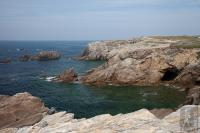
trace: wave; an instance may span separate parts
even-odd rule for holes
[[[51,82],[52,81],[57,77],[53,76],[48,76],[50,77],[46,77],[45,80],[46,81]]]

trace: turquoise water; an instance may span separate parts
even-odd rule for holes
[[[81,61],[73,60],[73,57],[79,55],[90,41],[0,41],[0,60],[7,57],[12,59],[12,64],[0,64],[0,94],[8,95],[12,95],[19,92],[27,91],[33,95],[41,98],[47,107],[55,107],[59,111],[65,110],[74,113],[76,118],[85,117],[91,117],[100,114],[108,113],[112,114],[125,113],[131,112],[142,108],[146,108],[150,109],[155,108],[175,108],[184,101],[185,93],[177,91],[172,88],[162,86],[152,87],[141,87],[137,86],[121,87],[108,86],[102,87],[87,86],[80,84],[68,84],[47,82],[44,78],[54,76],[64,71],[65,69],[73,67],[80,75],[83,75],[86,71],[103,63],[102,61]],[[60,60],[39,62],[35,61],[25,62],[18,62],[18,56],[25,54],[34,54],[43,50],[57,50],[62,54],[62,58]],[[19,51],[20,47],[25,49],[23,51]]]

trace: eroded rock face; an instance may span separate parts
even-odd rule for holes
[[[124,48],[120,50],[112,56],[109,59],[106,64],[86,74],[82,79],[83,82],[87,84],[99,85],[104,84],[109,84],[130,85],[135,84],[142,85],[151,85],[158,84],[164,81],[173,81],[188,64],[194,64],[198,62],[196,50],[186,49],[180,49],[172,47],[163,47],[161,48],[146,48],[142,49]]]
[[[200,85],[200,63],[195,63],[197,64],[191,64],[186,67],[185,68],[181,73],[176,79],[176,82],[187,88],[193,88],[191,87]]]
[[[185,88],[187,94],[186,101],[185,100],[184,105],[190,104],[199,105],[200,103],[200,63],[195,63],[197,64],[192,64],[187,66],[179,75],[175,80],[176,83],[182,86],[182,88]]]
[[[159,119],[146,109],[142,109],[131,113],[125,114],[120,114],[113,116],[106,114],[101,115],[97,116],[88,119],[82,118],[84,119],[74,119],[74,115],[70,113],[62,112],[57,113],[52,115],[48,115],[44,117],[41,121],[32,126],[25,127],[17,129],[16,128],[12,128],[1,130],[2,132],[19,133],[53,133],[57,132],[62,133],[67,133],[71,132],[80,133],[116,133],[120,132],[125,133],[170,133],[186,133],[191,130],[198,132],[199,124],[193,125],[195,121],[200,118],[200,106],[191,105],[189,106],[185,106],[174,112],[166,116],[162,119]]]
[[[127,40],[119,41],[121,40],[115,41],[101,41],[93,42],[89,44],[88,43],[88,47],[84,50],[83,54],[77,59],[84,60],[107,60],[108,58],[109,52],[115,49],[120,49],[120,48],[133,45],[135,43],[140,41],[140,39],[135,39],[131,40]]]
[[[197,37],[182,36],[166,37],[162,37],[156,36],[154,37],[144,37],[139,40],[134,42],[126,41],[105,41],[90,43],[84,55],[84,59],[99,59],[104,58],[108,61],[105,64],[98,68],[94,69],[85,75],[82,81],[87,84],[99,85],[104,84],[110,84],[129,85],[127,84],[149,85],[160,84],[158,83],[168,81],[173,81],[187,66],[193,64],[198,63],[199,54],[200,48],[195,44],[199,42]],[[196,49],[191,49],[191,46],[195,46]]]
[[[30,94],[26,92],[27,93],[19,93],[13,96],[0,96],[0,129],[5,128],[17,127],[28,126],[32,125],[38,122],[42,119],[45,112],[47,112],[48,108],[46,108],[40,99],[30,95]]]
[[[75,72],[73,68],[71,68],[66,70],[65,70],[62,74],[56,77],[53,81],[67,83],[72,83],[76,81],[78,81],[78,76],[76,72]]]

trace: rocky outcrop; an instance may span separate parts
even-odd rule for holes
[[[82,79],[83,82],[87,84],[97,85],[106,84],[132,85],[153,85],[158,84],[165,81],[173,81],[188,64],[193,64],[198,62],[196,50],[183,49],[179,49],[172,47],[163,47],[165,48],[137,49],[126,48],[120,50],[112,56],[109,59],[106,64],[86,74]]]
[[[46,108],[40,99],[30,95],[29,93],[19,93],[13,96],[0,96],[0,129],[5,128],[17,127],[28,126],[32,125],[38,122],[43,118],[44,114],[44,113],[48,111],[48,108]]]
[[[1,60],[0,59],[0,64],[10,64],[11,63],[11,59],[10,58],[6,58]]]
[[[152,113],[145,109],[142,109],[131,113],[125,114],[120,114],[113,116],[107,114],[96,116],[92,118],[86,119],[85,118],[79,119],[74,119],[74,115],[70,113],[64,112],[60,112],[52,115],[48,115],[44,117],[41,121],[32,126],[29,126],[21,128],[10,128],[2,130],[0,132],[19,133],[53,133],[57,132],[62,133],[67,133],[71,132],[78,133],[116,133],[120,132],[125,133],[179,133],[186,133],[190,131],[199,132],[199,126],[198,122],[200,111],[200,106],[189,105],[183,107],[176,111],[166,116],[162,119],[155,117]]]
[[[126,41],[122,44],[123,41],[116,43],[116,41],[102,42],[93,43],[88,46],[87,59],[89,59],[90,55],[94,57],[92,53],[102,53],[99,55],[106,57],[107,61],[106,63],[98,68],[94,69],[86,74],[82,79],[85,84],[100,85],[104,84],[125,85],[156,85],[162,82],[169,82],[174,81],[179,74],[189,65],[195,64],[199,62],[199,53],[200,49],[195,47],[193,50],[191,47],[191,42],[195,42],[194,40],[199,38],[191,37],[184,36],[182,37],[146,37],[142,38],[134,43],[130,43]],[[183,43],[188,43],[187,45]],[[111,49],[108,48],[111,47]]]
[[[58,82],[68,83],[72,83],[76,81],[78,81],[78,76],[76,72],[75,72],[73,68],[71,68],[64,71],[64,72],[55,78],[54,77],[53,81]]]
[[[187,97],[185,102],[183,103],[186,104],[192,104],[199,105],[200,103],[200,64],[198,63],[196,64],[188,65],[180,74],[176,79],[175,81],[184,88],[186,88]]]
[[[56,60],[60,58],[61,56],[61,54],[56,51],[43,51],[39,53],[38,54],[33,56],[31,55],[23,55],[19,57],[19,60],[23,62],[32,60],[33,62],[34,60],[41,61]]]
[[[60,58],[62,56],[56,51],[43,51],[38,54],[32,57],[31,60],[45,61],[50,60],[55,60]]]
[[[23,55],[19,57],[19,60],[23,62],[25,62],[31,60],[31,55]]]
[[[191,88],[197,85],[197,86],[200,85],[200,63],[195,63],[197,64],[191,64],[184,68],[184,69],[179,75],[176,79],[176,83],[177,83],[187,88]]]
[[[90,43],[84,51],[83,54],[77,59],[84,60],[107,60],[108,58],[108,56],[109,52],[115,49],[120,49],[127,46],[131,46],[135,43],[139,41],[140,41],[139,37],[138,39],[129,40],[125,41],[127,40],[109,41],[99,41]]]

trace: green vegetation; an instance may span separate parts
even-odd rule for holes
[[[165,39],[173,41],[175,41],[172,45],[178,48],[192,49],[193,48],[200,48],[200,40],[199,36],[154,36],[154,38],[159,39]]]
[[[191,49],[196,48],[200,48],[200,43],[198,44],[194,44],[180,45],[176,45],[174,46],[178,48]]]

